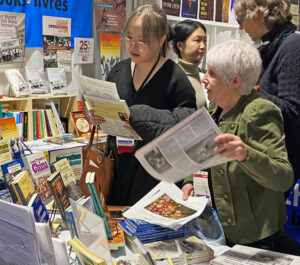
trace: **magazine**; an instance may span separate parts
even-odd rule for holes
[[[27,80],[30,90],[31,94],[44,94],[48,93],[48,90],[46,85],[44,69],[43,68],[33,67],[30,68],[28,67],[25,68]]]
[[[182,196],[182,191],[173,183],[162,181],[139,201],[123,214],[123,216],[129,219],[138,219],[147,222],[176,230],[189,221],[199,216],[204,209],[207,203],[207,199],[204,197],[189,197],[188,201],[183,201]]]
[[[150,175],[159,180],[163,180],[175,183],[194,173],[196,171],[208,168],[228,161],[230,160],[221,156],[213,150],[216,146],[214,140],[217,135],[221,134],[221,132],[210,116],[206,109],[203,107],[170,129],[160,136],[138,150],[135,155],[142,165]]]
[[[125,100],[120,100],[115,84],[111,82],[89,78],[74,72],[74,77],[78,82],[84,97],[85,98],[90,109],[94,111],[96,115],[103,117],[106,121],[100,125],[102,130],[105,134],[124,137],[130,139],[141,140],[140,136],[130,127],[129,122],[130,111]]]

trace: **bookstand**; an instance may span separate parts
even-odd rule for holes
[[[68,118],[67,122],[68,126],[66,126],[70,133],[73,133],[74,127],[70,117],[70,112],[77,110],[77,95],[63,95],[43,94],[38,96],[18,98],[12,97],[4,97],[0,100],[2,107],[2,111],[8,111],[12,110],[28,112],[28,131],[27,140],[32,142],[33,138],[33,118],[32,111],[35,107],[37,105],[41,102],[47,100],[51,101],[52,100],[59,100],[60,104],[60,117]]]

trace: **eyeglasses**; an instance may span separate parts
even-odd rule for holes
[[[248,14],[244,14],[240,16],[236,15],[235,18],[238,23],[241,24],[244,19],[248,16]]]
[[[125,44],[125,45],[131,47],[131,46],[135,46],[138,50],[142,52],[147,46],[144,42],[139,41],[135,41],[131,39],[130,39],[127,37],[124,38]]]

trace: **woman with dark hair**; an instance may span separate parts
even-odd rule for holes
[[[115,83],[120,97],[126,101],[130,109],[129,123],[142,139],[142,141],[136,141],[134,152],[126,153],[118,154],[115,141],[110,141],[110,148],[114,151],[115,163],[115,172],[112,196],[108,203],[116,205],[132,205],[149,192],[152,188],[158,184],[158,181],[149,175],[134,156],[135,151],[195,111],[196,107],[195,92],[190,82],[180,67],[171,60],[167,60],[166,56],[168,27],[166,14],[157,4],[149,5],[140,6],[132,12],[124,28],[123,37],[126,49],[128,51],[130,58],[123,60],[115,65],[108,75],[107,80]],[[96,125],[104,122],[103,117],[98,117],[91,113],[92,122]]]
[[[195,90],[196,96],[196,103],[198,108],[205,106],[205,95],[204,91],[199,74],[200,74],[200,70],[198,66],[204,55],[206,51],[206,30],[205,26],[201,22],[189,20],[185,20],[180,22],[174,27],[173,34],[173,48],[178,57],[178,62],[181,67],[188,77]]]

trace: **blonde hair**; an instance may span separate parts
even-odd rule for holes
[[[282,23],[290,21],[292,19],[292,15],[290,11],[290,0],[236,0],[234,5],[234,9],[235,13],[242,11],[246,12],[249,17],[254,19],[262,15],[263,15],[265,23],[267,28],[270,29],[277,23],[281,24]]]
[[[211,64],[214,68],[218,76],[219,76],[227,83],[234,79],[238,74],[242,80],[240,89],[242,95],[246,95],[250,94],[254,87],[259,77],[262,66],[262,62],[258,50],[251,45],[247,43],[237,40],[231,40],[214,46],[208,51],[207,56],[207,64]]]
[[[160,41],[164,36],[167,36],[168,32],[168,27],[166,14],[164,12],[157,4],[148,4],[137,7],[131,14],[125,25],[123,32],[124,37],[128,32],[130,24],[134,18],[141,18],[143,22],[142,30],[143,36],[143,42],[149,45],[153,39]],[[167,45],[167,41],[165,41],[161,48],[161,53],[164,57],[166,55]]]

